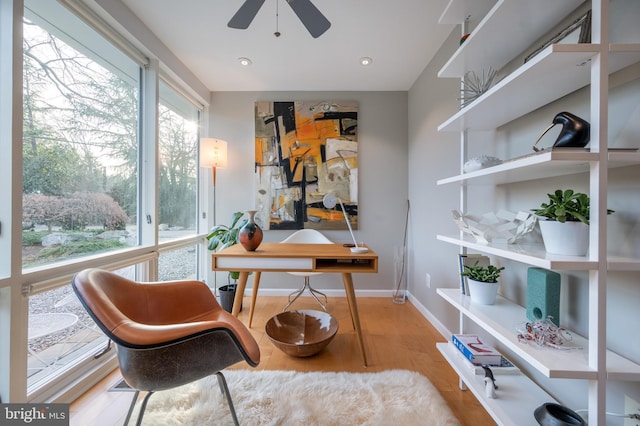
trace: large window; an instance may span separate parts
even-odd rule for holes
[[[179,85],[160,78],[162,65],[155,59],[149,59],[92,11],[84,0],[24,0],[23,39],[16,45],[0,43],[2,86],[10,87],[5,78],[13,49],[23,47],[22,101],[23,107],[22,140],[15,140],[5,131],[2,141],[13,149],[11,165],[22,172],[22,186],[13,184],[10,191],[22,201],[22,208],[12,203],[8,219],[2,218],[3,238],[17,221],[22,225],[21,241],[11,241],[11,256],[18,256],[19,272],[7,267],[17,259],[11,257],[4,266],[9,278],[0,276],[0,314],[2,326],[0,361],[2,399],[67,402],[87,379],[92,381],[117,365],[114,349],[78,301],[69,284],[74,273],[89,266],[114,270],[138,281],[198,279],[204,237],[198,235],[198,187],[198,145],[201,105],[184,95]],[[3,125],[15,121],[8,103],[0,103]],[[8,8],[0,8],[3,28],[14,23]],[[13,31],[0,31],[0,42]]]
[[[187,235],[196,234],[197,212],[198,128],[199,110],[182,96],[163,81],[159,83],[160,102],[158,112],[159,144],[160,159],[159,170],[159,241],[164,241]]]
[[[137,188],[140,66],[109,44],[96,38],[97,34],[58,5],[53,11],[44,8],[49,2],[38,2],[36,10],[25,8],[23,91],[24,95],[23,150],[23,268],[36,266],[76,257],[137,245],[138,237],[136,226],[138,192]],[[71,37],[68,28],[74,28],[72,32],[86,34],[82,40]],[[59,27],[66,24],[64,33]]]
[[[123,53],[57,2],[25,1],[23,28],[23,109],[22,265],[25,272],[38,268],[54,268],[61,262],[139,245],[138,221],[140,128],[141,66]],[[72,291],[68,279],[53,279],[58,284],[30,295],[27,344],[27,392],[30,398],[41,400],[75,371],[90,368],[103,361],[95,356],[106,349],[108,340],[92,321]]]
[[[160,155],[158,188],[159,192],[159,226],[158,235],[160,244],[197,233],[197,213],[198,129],[200,109],[166,83],[161,80],[159,86],[158,128],[159,150]],[[158,280],[163,281],[181,279],[197,279],[199,249],[198,244],[167,251],[162,251],[158,258]]]

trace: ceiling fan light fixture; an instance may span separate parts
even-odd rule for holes
[[[286,0],[287,3],[298,17],[313,38],[318,38],[332,26],[328,20],[315,6],[311,0]],[[266,0],[246,0],[228,23],[228,27],[238,29],[247,29]],[[278,2],[276,2],[276,23],[278,14]],[[275,32],[278,33],[277,27]]]
[[[246,67],[251,65],[252,63],[252,62],[249,58],[243,57],[238,58],[238,60],[241,65]]]
[[[360,59],[360,64],[364,66],[368,66],[372,64],[373,61],[372,58],[368,57],[363,57],[361,58]]]

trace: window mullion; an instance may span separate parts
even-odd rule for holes
[[[140,121],[141,129],[139,138],[141,158],[139,164],[140,178],[140,195],[138,225],[140,230],[139,237],[142,246],[154,246],[158,244],[158,169],[159,159],[158,136],[158,101],[159,97],[158,76],[159,64],[157,60],[151,60],[149,66],[143,70],[141,97],[141,114]],[[157,277],[149,277],[154,280]]]

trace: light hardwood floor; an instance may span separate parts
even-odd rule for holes
[[[409,301],[404,304],[394,304],[390,298],[358,298],[358,304],[369,364],[369,368],[364,366],[356,335],[351,322],[346,298],[329,298],[328,310],[338,320],[340,328],[336,336],[326,349],[314,357],[304,358],[289,357],[274,346],[264,332],[264,326],[269,318],[281,311],[287,297],[259,297],[251,330],[261,349],[261,361],[257,369],[264,370],[375,372],[392,369],[405,369],[421,373],[433,383],[463,425],[491,425],[495,424],[470,391],[461,391],[458,386],[458,377],[437,350],[435,344],[445,340],[418,311]],[[70,422],[72,426],[96,426],[121,425],[124,420],[133,392],[107,392],[109,388],[121,379],[117,371],[107,377],[70,406]],[[309,297],[301,297],[291,309],[319,309],[318,305]],[[244,308],[238,318],[248,324],[249,298],[245,297],[243,304]],[[251,369],[246,363],[235,364],[231,369]]]

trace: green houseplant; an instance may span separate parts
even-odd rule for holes
[[[235,212],[232,216],[230,225],[216,225],[212,227],[206,238],[208,241],[208,249],[215,252],[220,251],[229,246],[239,243],[239,237],[238,237],[240,229],[247,223],[247,219],[241,220],[245,214],[242,212]],[[230,272],[230,278],[236,280],[239,278],[239,272]]]
[[[576,192],[571,189],[562,190],[558,189],[552,193],[548,193],[548,202],[543,202],[538,209],[531,209],[537,216],[547,219],[539,221],[540,228],[545,246],[547,252],[555,254],[582,256],[588,251],[589,234],[588,227],[590,219],[590,199],[587,194]],[[608,209],[606,213],[611,214],[613,210]]]
[[[471,301],[477,303],[485,305],[494,305],[499,287],[498,279],[501,273],[506,268],[492,265],[481,265],[477,260],[472,266],[465,265],[461,275],[467,277]]]
[[[464,265],[464,271],[460,274],[463,276],[467,276],[469,279],[485,283],[497,283],[499,276],[500,278],[501,271],[505,269],[505,267],[501,267],[499,268],[493,265],[483,266],[479,264],[479,261],[476,261],[473,266]]]
[[[206,236],[208,243],[208,249],[215,252],[221,251],[225,248],[239,243],[239,230],[247,223],[247,219],[241,220],[244,216],[244,212],[235,212],[232,216],[230,225],[215,225]],[[220,287],[219,289],[221,297],[221,304],[225,310],[231,312],[232,307],[238,280],[240,273],[237,271],[231,271],[228,275],[228,284]]]

